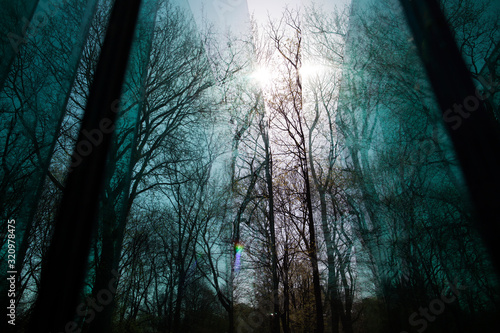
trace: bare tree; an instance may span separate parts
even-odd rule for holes
[[[285,153],[293,155],[293,159],[289,163],[288,168],[298,173],[304,182],[298,190],[302,193],[300,210],[304,214],[304,218],[307,223],[308,238],[305,244],[310,261],[312,270],[316,313],[317,332],[324,332],[324,326],[322,296],[318,263],[317,241],[313,215],[312,194],[309,166],[309,159],[305,118],[303,107],[303,100],[302,79],[300,73],[302,65],[302,31],[298,13],[287,9],[278,24],[270,23],[269,34],[275,49],[279,54],[282,61],[283,76],[281,77],[282,85],[278,85],[272,93],[268,101],[268,105],[276,114],[273,120],[275,126],[288,135],[290,142],[285,142],[283,138],[281,144]]]

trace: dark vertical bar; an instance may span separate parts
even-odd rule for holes
[[[97,224],[99,197],[104,178],[105,165],[109,150],[114,127],[118,102],[120,96],[129,54],[134,33],[141,0],[116,0],[113,7],[105,39],[92,85],[91,86],[82,125],[73,156],[73,162],[59,210],[51,245],[42,267],[41,286],[28,332],[76,332],[76,324],[72,322],[75,317],[77,304],[86,272],[91,238]],[[89,139],[89,133],[94,133],[93,140]]]
[[[437,0],[400,0],[403,7],[421,57],[443,114],[443,119],[453,143],[456,154],[461,166],[472,204],[478,229],[490,254],[498,273],[500,266],[500,249],[499,232],[500,210],[500,134],[499,123],[495,120],[492,110],[479,98],[473,83],[471,76],[461,55]]]

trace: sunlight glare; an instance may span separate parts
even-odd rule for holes
[[[272,75],[270,70],[264,67],[257,67],[255,71],[250,75],[251,78],[259,84],[264,87],[269,85],[271,83],[272,79]]]
[[[308,63],[307,63],[303,65],[302,66],[299,71],[300,71],[300,75],[304,78],[310,78],[314,76],[316,76],[322,73],[328,69],[324,66],[320,64]]]

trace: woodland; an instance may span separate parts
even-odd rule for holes
[[[237,35],[194,20],[191,12],[171,1],[143,0],[120,100],[113,105],[118,115],[99,205],[98,228],[93,237],[80,304],[75,310],[75,332],[198,332],[347,333],[376,332],[497,332],[499,308],[498,278],[475,226],[462,174],[443,122],[464,122],[459,113],[443,119],[398,1],[357,1],[329,12],[320,6],[286,7],[276,18],[263,23],[249,19],[249,34]],[[49,248],[68,173],[101,142],[103,132],[112,130],[106,125],[87,133],[86,145],[76,143],[109,17],[112,0],[67,0],[54,3],[40,0],[45,15],[21,34],[10,34],[7,47],[15,46],[11,64],[0,77],[0,202],[1,226],[0,277],[7,281],[7,221],[16,219],[16,332],[25,332],[37,298],[42,268]],[[498,116],[499,17],[494,1],[442,0],[441,5],[461,53],[483,99]],[[0,297],[5,304],[8,285],[1,282]],[[9,20],[1,20],[1,32],[9,30]]]

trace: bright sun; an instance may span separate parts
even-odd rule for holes
[[[263,89],[266,89],[271,87],[273,80],[276,80],[279,76],[276,69],[271,68],[267,66],[257,66],[254,70],[249,76],[252,81],[257,84]],[[303,79],[308,80],[313,79],[324,74],[328,72],[328,68],[320,63],[308,62],[303,64],[299,70],[300,74]]]
[[[250,77],[263,87],[267,86],[271,83],[272,79],[272,75],[270,70],[268,68],[264,67],[257,67],[255,71],[250,75]]]

